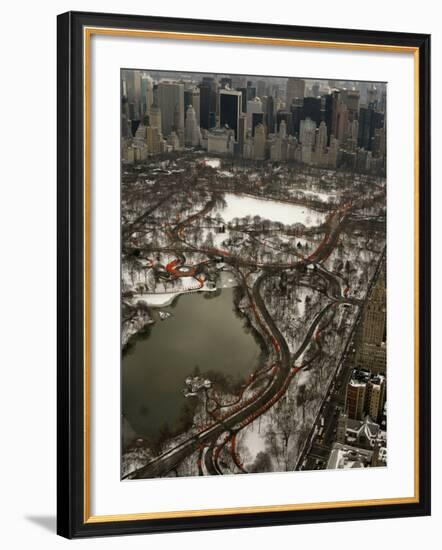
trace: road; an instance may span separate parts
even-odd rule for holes
[[[315,252],[308,257],[289,264],[258,264],[250,262],[244,264],[261,268],[262,272],[256,280],[252,289],[252,296],[257,315],[266,325],[276,356],[277,367],[271,383],[256,399],[218,421],[157,457],[141,468],[127,475],[128,479],[148,478],[165,476],[182,462],[186,457],[203,448],[209,446],[205,454],[205,464],[209,473],[221,473],[214,456],[217,446],[216,442],[224,433],[224,437],[233,435],[271,407],[285,392],[294,375],[300,370],[291,367],[309,345],[322,318],[333,305],[333,303],[327,305],[316,315],[296,353],[291,356],[287,343],[267,309],[260,291],[263,283],[266,279],[277,274],[279,270],[295,267],[303,263],[317,263],[326,259],[337,244],[341,226],[348,207],[332,212],[328,217],[328,231]],[[217,255],[222,253],[226,262],[232,261],[229,253],[216,250]],[[336,281],[333,281],[334,289],[337,294]]]

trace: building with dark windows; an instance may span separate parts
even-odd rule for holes
[[[301,114],[301,120],[306,120],[304,119],[309,118],[315,122],[318,127],[321,121],[321,98],[317,97],[308,97],[304,99]]]
[[[281,110],[277,112],[276,117],[276,131],[279,132],[281,122],[285,120],[287,131],[288,135],[293,135],[294,133],[293,123],[292,118],[292,113],[288,111],[282,110]]]
[[[222,89],[227,88],[232,88],[232,78],[230,77],[222,77],[220,80],[220,86]]]
[[[256,96],[256,87],[253,86],[253,82],[251,81],[247,81],[247,86],[246,90],[247,96],[247,101],[253,100]]]
[[[201,128],[208,129],[213,128],[216,124],[217,100],[217,83],[213,77],[203,77],[201,84],[199,85],[200,95],[200,124]]]
[[[241,91],[226,89],[221,89],[219,94],[220,108],[220,128],[227,127],[234,130],[235,141],[237,141],[239,133],[239,118],[241,114]]]
[[[247,113],[247,88],[243,87],[237,89],[242,95],[242,113]]]
[[[267,127],[268,133],[274,133],[275,129],[275,102],[273,96],[267,96],[265,103],[265,123]]]
[[[263,124],[264,124],[264,113],[260,112],[262,113],[253,113],[252,116],[252,136],[256,135],[255,134],[255,129],[258,125]]]

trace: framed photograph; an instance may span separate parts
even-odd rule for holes
[[[67,538],[425,515],[430,514],[430,39],[429,35],[71,12],[58,16],[58,533]]]

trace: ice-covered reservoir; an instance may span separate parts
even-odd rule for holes
[[[246,196],[236,195],[232,193],[226,193],[224,198],[227,204],[226,207],[219,211],[225,222],[228,222],[235,218],[240,218],[258,215],[263,219],[280,222],[286,225],[291,225],[295,223],[301,223],[307,226],[312,226],[321,224],[326,217],[326,213],[317,211],[300,205],[273,200],[269,200]]]

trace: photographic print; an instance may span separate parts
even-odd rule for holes
[[[386,83],[288,77],[122,69],[121,83],[121,479],[244,474],[294,471],[383,467],[387,465],[386,200]]]

